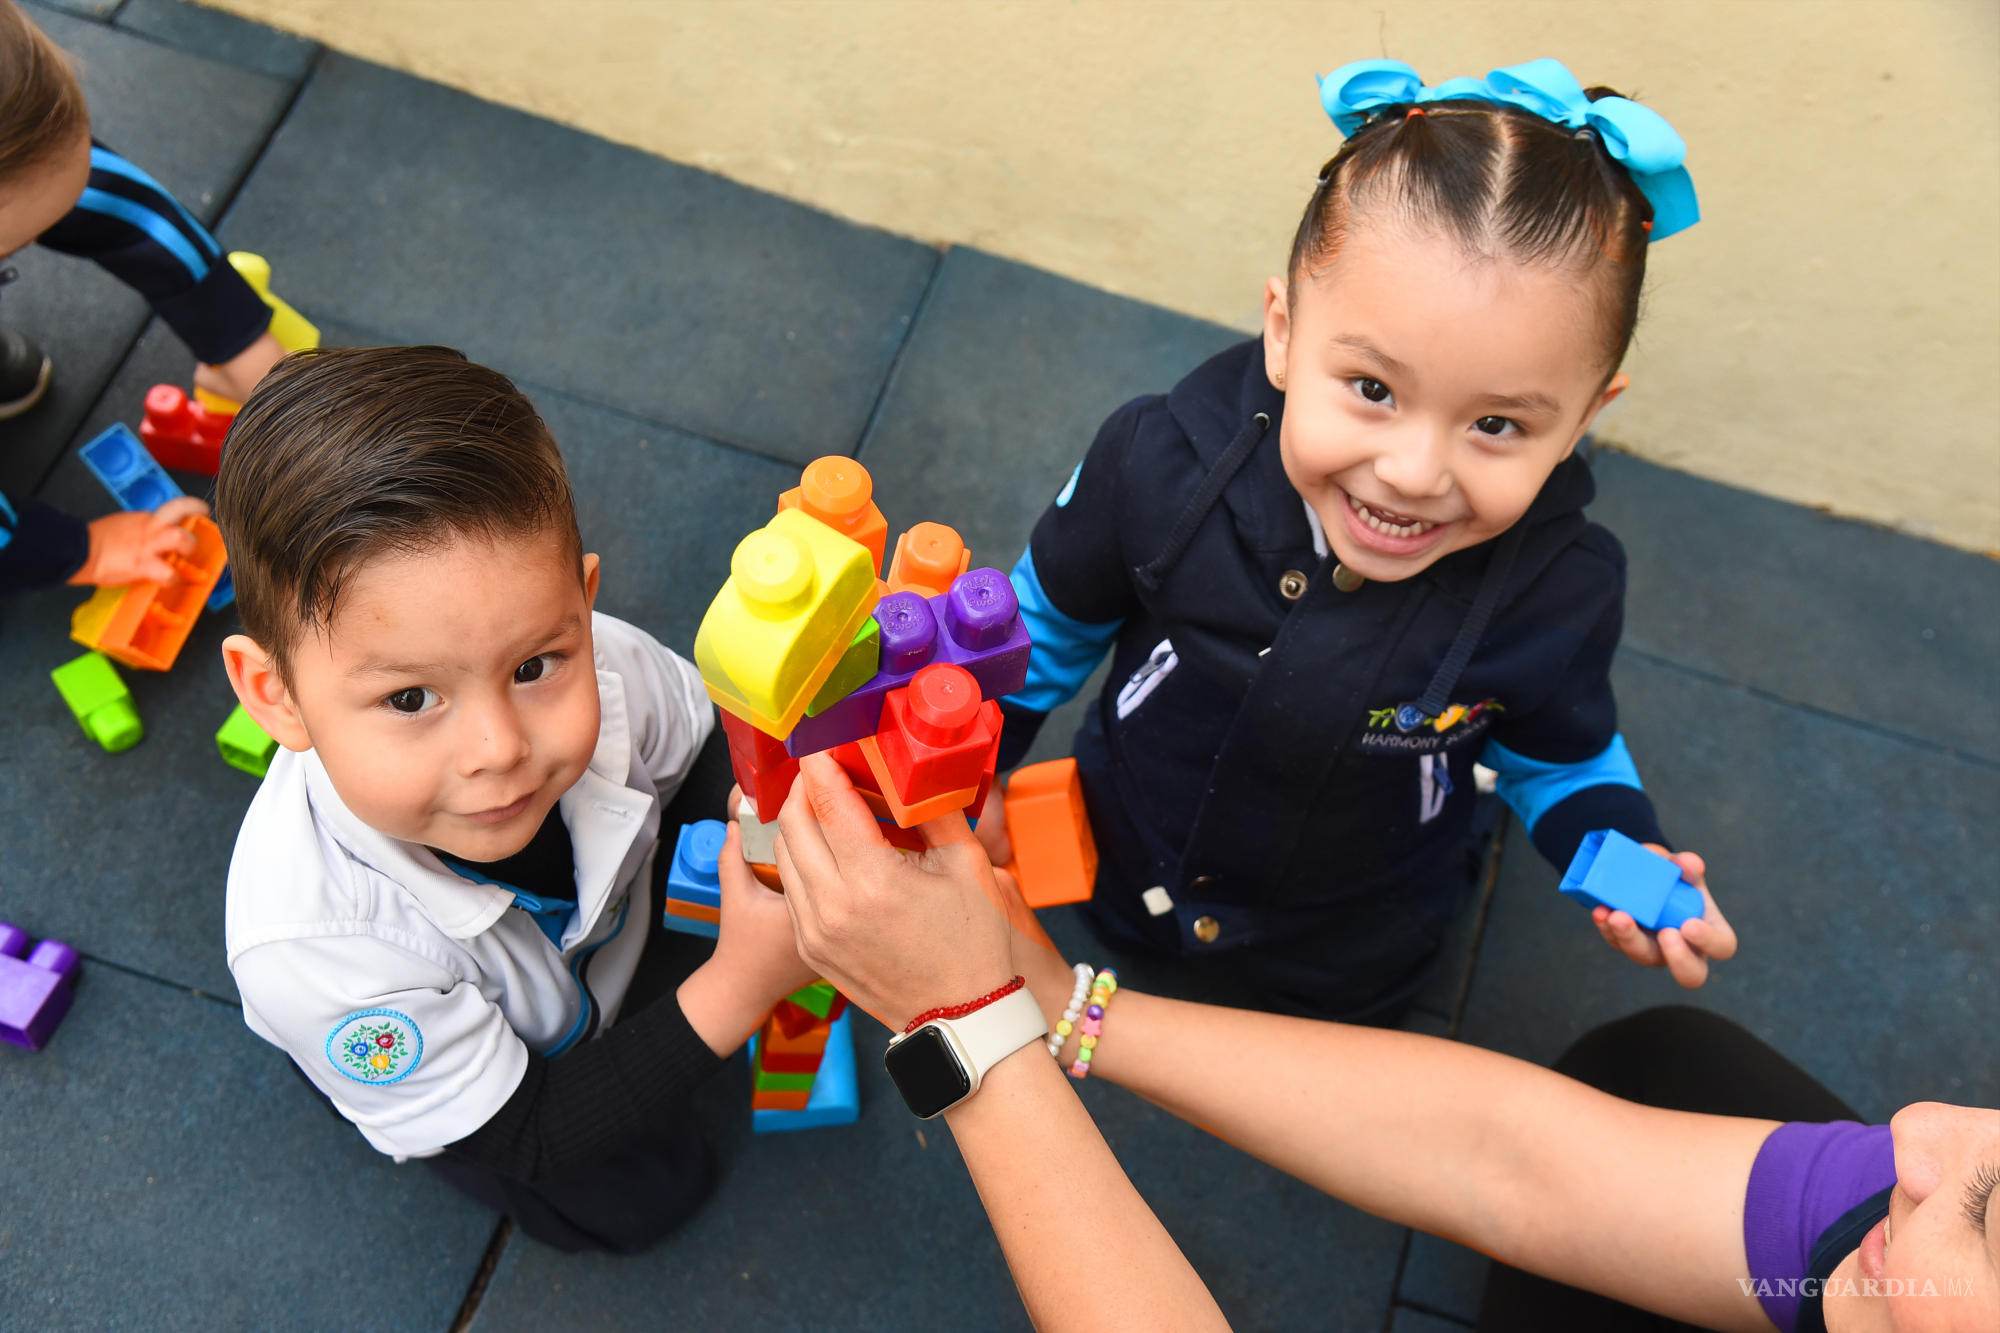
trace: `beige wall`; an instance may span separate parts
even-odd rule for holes
[[[1707,221],[1654,252],[1648,315],[1630,365],[1636,388],[1604,432],[1638,454],[1709,477],[1978,549],[2000,552],[2000,4],[1983,0],[885,0],[219,0],[223,7],[489,98],[927,241],[971,244],[1114,291],[1245,328],[1282,256],[1314,172],[1339,141],[1318,108],[1311,74],[1382,53],[1412,62],[1429,82],[1549,54],[1662,110],[1686,138]]]

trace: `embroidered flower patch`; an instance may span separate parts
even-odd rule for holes
[[[406,1014],[386,1009],[368,1009],[348,1015],[329,1034],[326,1047],[328,1059],[340,1073],[360,1083],[380,1085],[394,1083],[410,1075],[421,1061],[423,1045],[420,1029]]]

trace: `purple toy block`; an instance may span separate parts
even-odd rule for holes
[[[1024,688],[1032,643],[1018,612],[1018,601],[1010,580],[1002,571],[983,567],[959,576],[945,595],[929,599],[946,632],[940,636],[935,660],[958,665],[971,673],[980,686],[982,699],[996,700]]]
[[[38,1052],[67,1012],[73,999],[72,982],[78,959],[74,950],[57,940],[44,940],[28,953],[26,933],[8,923],[0,922],[0,1040]]]
[[[815,715],[800,718],[784,743],[793,759],[824,751],[875,733],[879,725],[884,695],[907,684],[917,670],[932,661],[939,636],[937,618],[930,604],[918,592],[906,591],[883,596],[874,612],[879,634],[880,664],[876,676]]]
[[[1702,916],[1706,907],[1700,890],[1682,879],[1678,865],[1612,829],[1587,832],[1559,887],[1561,892],[1592,908],[1599,905],[1629,913],[1637,924],[1648,930],[1678,928],[1688,919]]]
[[[907,685],[918,669],[933,662],[955,664],[967,670],[979,684],[982,699],[999,699],[1024,687],[1032,643],[1009,578],[998,570],[982,567],[959,576],[945,594],[925,599],[911,590],[884,596],[874,612],[881,634],[881,666],[877,676],[815,716],[800,719],[786,741],[787,752],[796,758],[855,741],[878,731],[885,694]]]

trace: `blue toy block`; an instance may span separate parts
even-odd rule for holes
[[[151,511],[184,493],[127,426],[115,423],[78,449],[78,455],[123,509]],[[233,603],[233,580],[226,566],[206,605],[210,612]]]
[[[727,834],[727,824],[712,819],[681,826],[667,877],[667,900],[663,907],[663,924],[667,929],[719,939],[720,892],[719,887],[719,859]]]
[[[1650,930],[1680,927],[1686,920],[1702,916],[1706,907],[1700,890],[1681,878],[1678,865],[1612,829],[1588,832],[1559,887],[1562,893],[1592,908],[1600,906],[1629,913],[1640,927]]]
[[[74,950],[57,940],[45,939],[29,953],[27,933],[10,924],[0,921],[0,1040],[33,1051],[40,1051],[72,1004],[74,976],[78,958]]]
[[[772,1133],[849,1124],[859,1120],[858,1084],[850,1008],[831,1024],[827,1044],[805,1109],[793,1111],[779,1110],[752,1110],[754,1133]],[[757,1040],[754,1034],[750,1040],[750,1059],[755,1065]]]

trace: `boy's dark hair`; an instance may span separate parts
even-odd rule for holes
[[[570,548],[581,579],[581,545],[568,478],[556,443],[535,409],[507,378],[446,347],[425,346],[310,351],[288,356],[261,381],[231,426],[217,484],[216,519],[224,536],[244,630],[270,654],[288,685],[290,653],[304,632],[330,626],[345,578],[372,557],[433,549],[463,535],[486,540],[553,532]]]
[[[1338,256],[1355,211],[1381,210],[1420,225],[1435,227],[1474,254],[1569,267],[1591,276],[1598,296],[1600,321],[1609,354],[1607,381],[1625,356],[1637,321],[1653,208],[1591,130],[1575,131],[1513,106],[1475,99],[1388,107],[1353,135],[1325,167],[1296,234],[1287,274],[1292,285]],[[1592,101],[1619,93],[1598,86],[1585,93]]]
[[[0,181],[6,181],[45,162],[57,152],[75,143],[89,123],[85,98],[68,58],[11,0],[0,0]]]

